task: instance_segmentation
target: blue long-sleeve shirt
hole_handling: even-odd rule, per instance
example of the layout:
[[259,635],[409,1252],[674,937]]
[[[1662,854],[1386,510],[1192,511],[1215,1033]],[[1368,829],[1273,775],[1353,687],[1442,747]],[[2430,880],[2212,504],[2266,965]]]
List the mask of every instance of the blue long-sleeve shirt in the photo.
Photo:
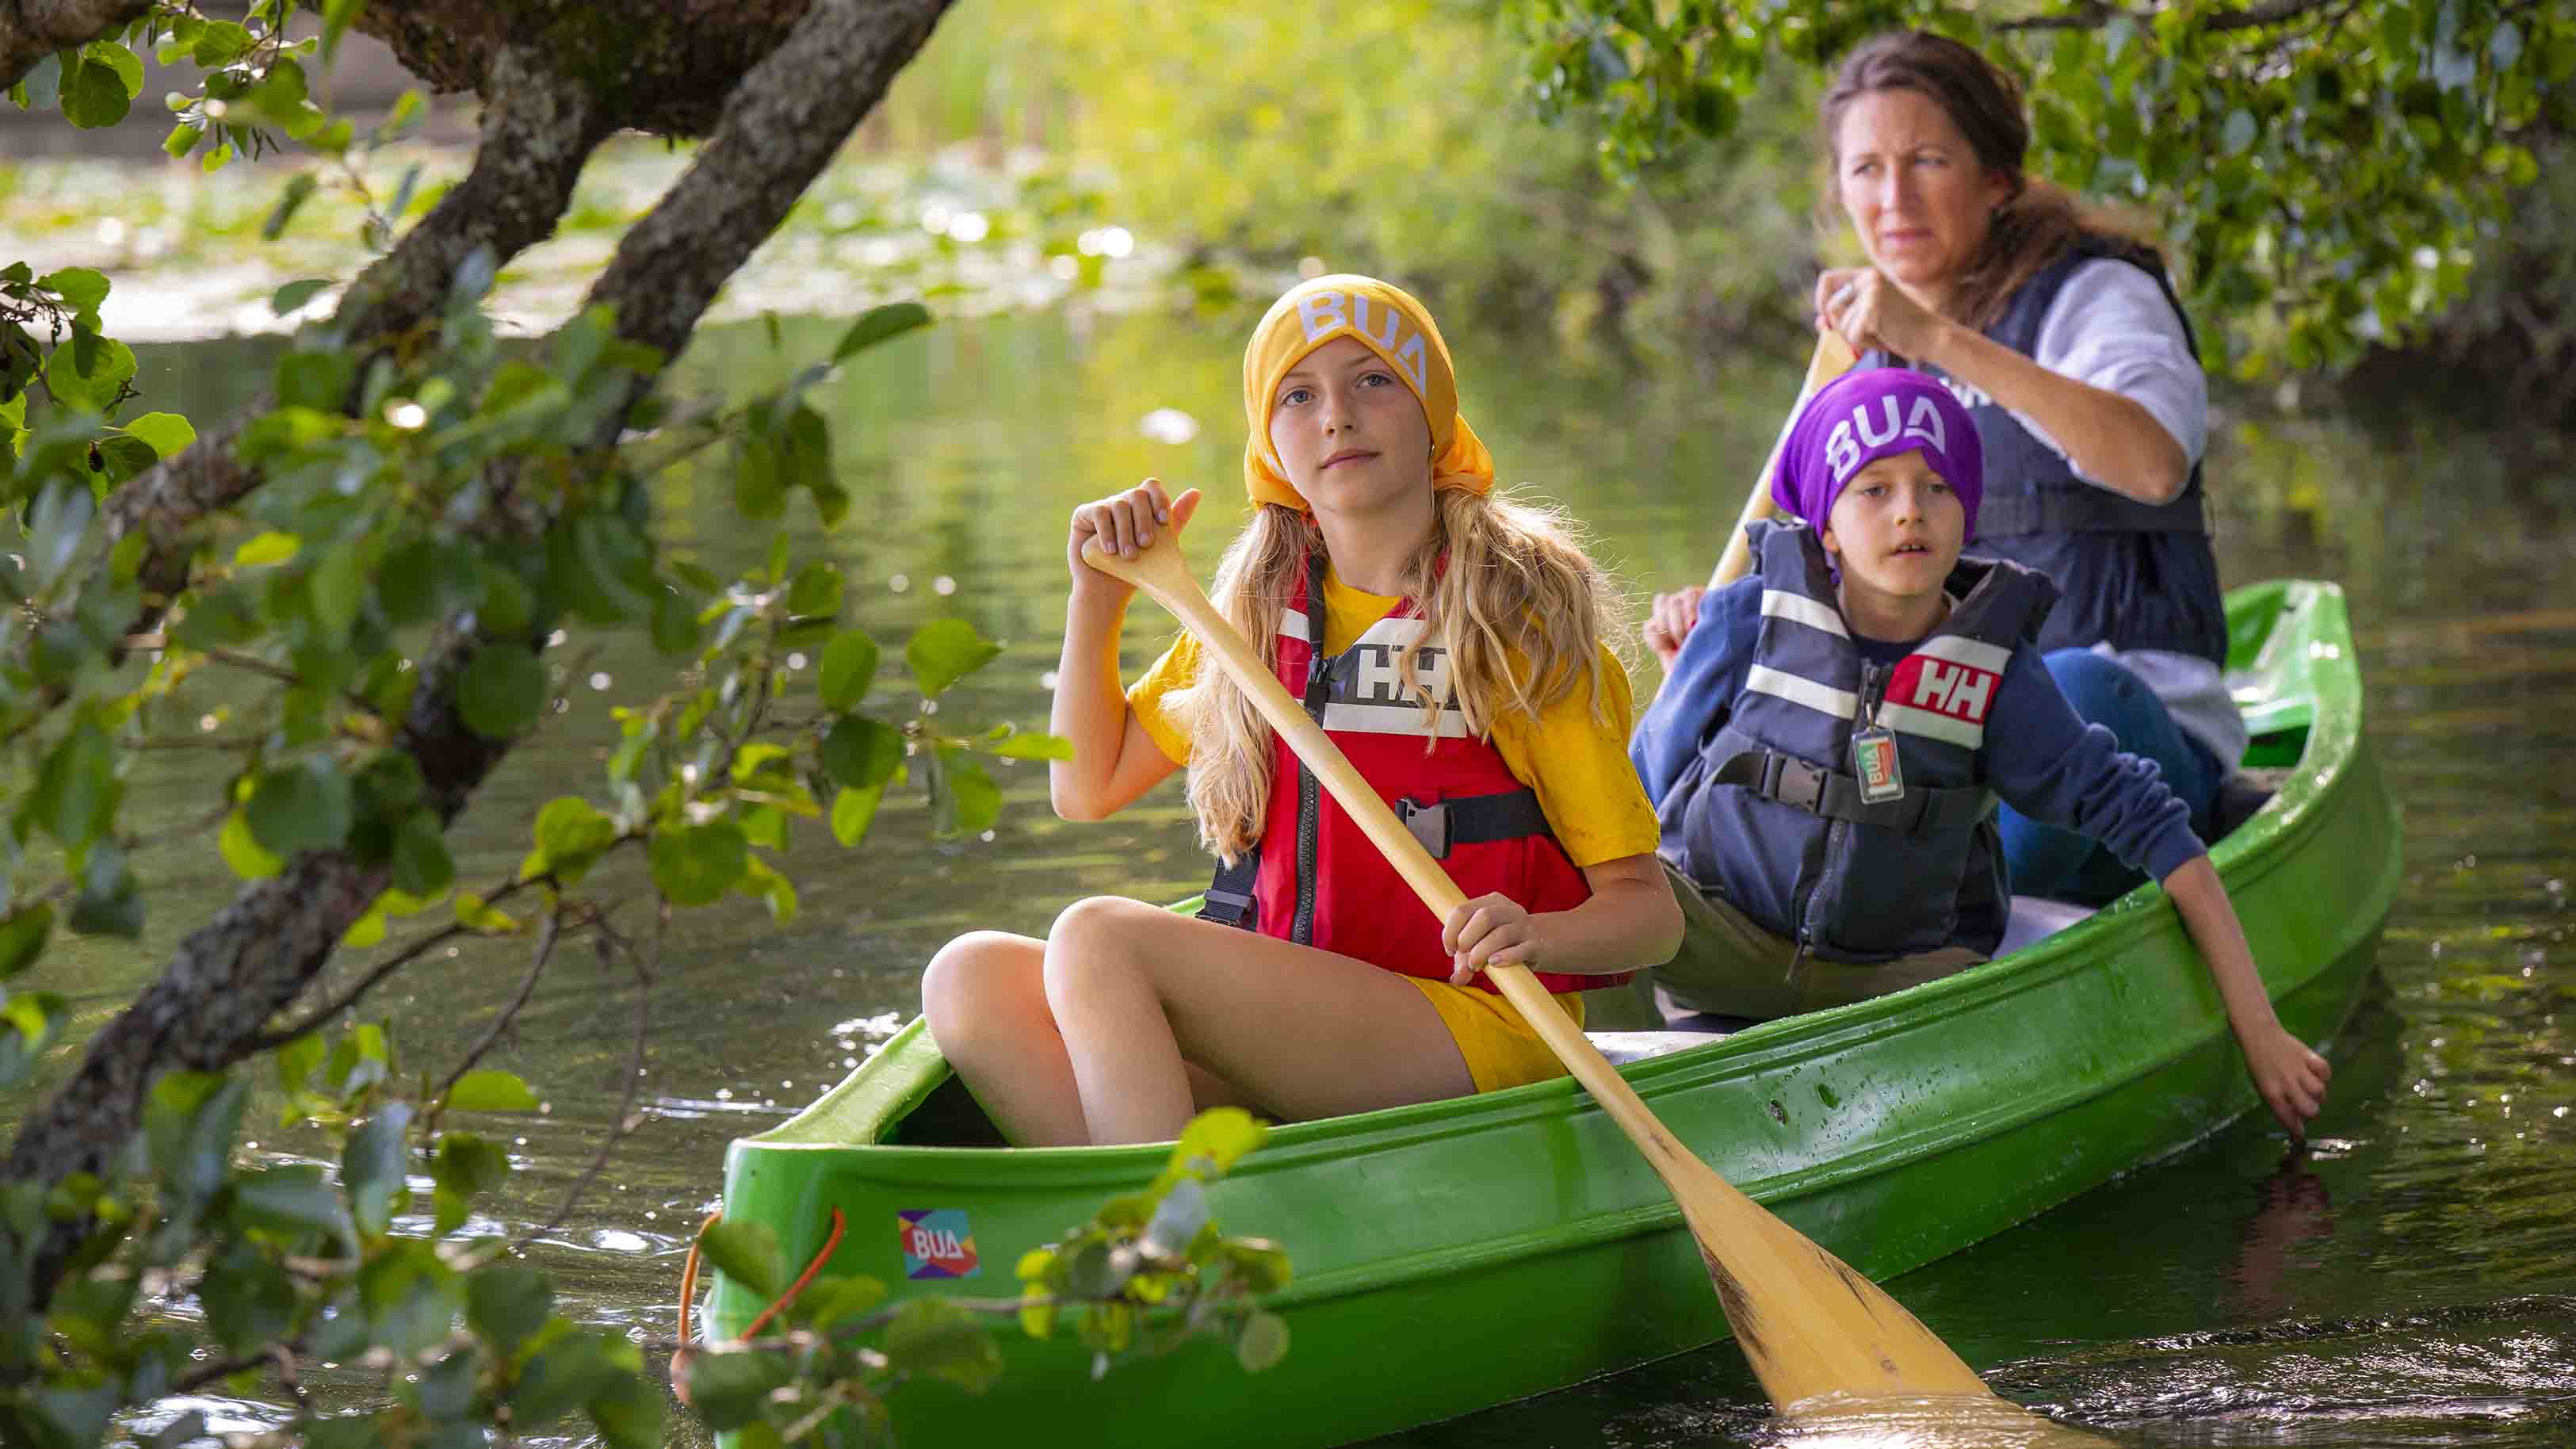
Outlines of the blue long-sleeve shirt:
[[[1989,710],[1981,755],[1989,788],[2026,817],[2075,830],[2106,845],[2122,862],[2159,880],[2206,851],[2190,827],[2188,806],[2165,785],[2155,762],[2119,750],[2111,731],[2082,720],[2060,692],[2036,650],[2024,644],[2013,651]],[[1745,684],[1759,634],[1762,581],[1750,576],[1703,597],[1700,615],[1632,736],[1630,756],[1667,827],[1679,817],[1663,807],[1688,766],[1720,732]],[[1920,641],[1891,643],[1853,636],[1853,642],[1869,661],[1893,665]]]

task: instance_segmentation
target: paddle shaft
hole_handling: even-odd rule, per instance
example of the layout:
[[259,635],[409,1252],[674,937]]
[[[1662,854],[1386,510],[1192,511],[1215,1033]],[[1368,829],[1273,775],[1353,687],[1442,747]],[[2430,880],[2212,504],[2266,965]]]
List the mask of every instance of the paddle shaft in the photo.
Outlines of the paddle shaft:
[[1729,534],[1706,588],[1712,591],[1723,587],[1746,573],[1750,565],[1749,543],[1745,530],[1750,523],[1772,516],[1777,508],[1770,489],[1791,434],[1805,403],[1822,387],[1855,365],[1856,358],[1839,333],[1826,327],[1820,333],[1797,400],[1788,413],[1733,530]]
[[[1484,972],[1639,1150],[1670,1190],[1689,1225],[1740,1345],[1774,1403],[1785,1409],[1823,1394],[1987,1396],[1982,1380],[1894,1299],[1737,1190],[1675,1138],[1525,968],[1505,965]],[[1086,541],[1085,562],[1140,588],[1178,618],[1439,918],[1446,921],[1466,897],[1232,625],[1217,612],[1185,565],[1174,535],[1167,532],[1131,560]]]

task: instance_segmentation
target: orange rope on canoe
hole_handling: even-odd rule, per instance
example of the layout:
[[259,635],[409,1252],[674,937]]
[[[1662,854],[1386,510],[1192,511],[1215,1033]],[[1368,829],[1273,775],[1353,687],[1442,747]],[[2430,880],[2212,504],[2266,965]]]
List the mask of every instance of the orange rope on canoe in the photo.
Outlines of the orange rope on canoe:
[[835,1206],[831,1211],[832,1227],[825,1241],[800,1275],[777,1300],[772,1303],[754,1319],[741,1336],[745,1339],[754,1338],[773,1317],[793,1302],[809,1284],[836,1250],[843,1237],[845,1222],[843,1211]]
[[[688,1368],[693,1359],[691,1315],[701,1257],[700,1243],[705,1232],[721,1220],[721,1210],[708,1215],[691,1241],[684,1260],[678,1309],[678,1336],[681,1346],[674,1354],[668,1371],[674,1390],[684,1405],[690,1403],[687,1387]],[[832,1256],[844,1236],[846,1223],[842,1209],[831,1208],[832,1225],[825,1241],[795,1281],[751,1322],[740,1338],[752,1338],[801,1294]]]

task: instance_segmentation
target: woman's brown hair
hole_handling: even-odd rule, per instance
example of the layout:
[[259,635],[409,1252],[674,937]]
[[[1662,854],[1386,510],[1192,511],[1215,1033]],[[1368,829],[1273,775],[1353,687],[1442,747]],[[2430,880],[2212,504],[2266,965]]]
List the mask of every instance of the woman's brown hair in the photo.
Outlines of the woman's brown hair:
[[1978,165],[2010,182],[2010,194],[1993,212],[1983,244],[1952,285],[1944,310],[1955,320],[1983,331],[1999,321],[2016,291],[2090,233],[2151,252],[2152,244],[2132,222],[2080,204],[2062,188],[2024,172],[2031,132],[2018,81],[1977,50],[1953,39],[1922,31],[1884,33],[1860,44],[1844,60],[1819,107],[1824,149],[1832,161],[1839,191],[1839,128],[1846,108],[1861,95],[1890,90],[1914,90],[1939,106],[1968,142]]

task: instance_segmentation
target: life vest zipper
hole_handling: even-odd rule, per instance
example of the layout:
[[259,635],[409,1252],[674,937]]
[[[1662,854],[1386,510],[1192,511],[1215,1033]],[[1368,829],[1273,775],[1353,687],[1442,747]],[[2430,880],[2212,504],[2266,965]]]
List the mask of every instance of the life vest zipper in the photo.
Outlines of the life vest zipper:
[[[1807,951],[1820,943],[1820,906],[1835,899],[1828,887],[1834,883],[1846,855],[1844,844],[1852,823],[1838,818],[1829,824],[1822,864],[1800,907],[1798,941],[1788,971],[1793,978]],[[1855,714],[1843,739],[1841,755],[1849,755],[1851,734],[1874,723],[1880,703],[1880,692],[1893,672],[1880,664],[1864,661]]]

